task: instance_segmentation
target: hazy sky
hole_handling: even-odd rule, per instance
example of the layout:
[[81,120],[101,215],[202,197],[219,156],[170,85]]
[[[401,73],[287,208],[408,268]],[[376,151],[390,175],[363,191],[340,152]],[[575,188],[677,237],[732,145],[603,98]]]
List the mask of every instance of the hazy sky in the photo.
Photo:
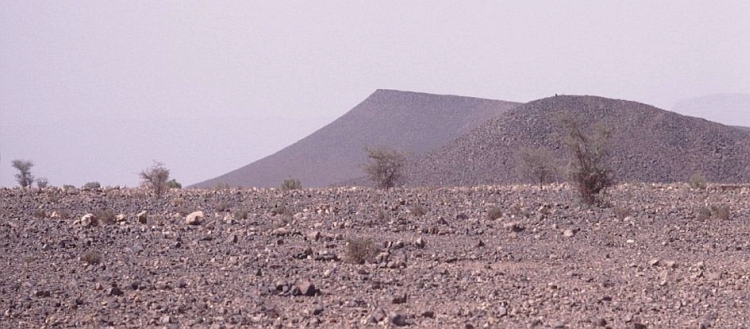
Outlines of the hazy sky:
[[379,88],[461,95],[524,102],[558,93],[595,95],[639,101],[667,109],[680,99],[717,93],[750,93],[750,1],[217,1],[62,1],[0,0],[0,186],[15,185],[11,159],[31,159],[36,165],[31,172],[57,186],[97,181],[105,185],[138,185],[137,172],[157,161],[164,162],[176,179],[186,185],[223,174],[272,153],[300,139],[346,112]]

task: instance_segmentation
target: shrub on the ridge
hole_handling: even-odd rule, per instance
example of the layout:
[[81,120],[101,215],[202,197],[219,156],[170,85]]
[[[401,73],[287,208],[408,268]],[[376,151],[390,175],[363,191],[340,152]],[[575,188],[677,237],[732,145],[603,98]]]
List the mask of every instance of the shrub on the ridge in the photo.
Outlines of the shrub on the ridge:
[[601,198],[606,189],[614,183],[613,173],[604,161],[608,155],[608,151],[606,147],[606,143],[609,137],[609,132],[603,126],[599,126],[595,134],[584,133],[583,126],[570,116],[564,116],[561,121],[566,130],[567,136],[564,142],[571,155],[569,172],[569,176],[575,185],[582,199],[588,205],[601,204]]

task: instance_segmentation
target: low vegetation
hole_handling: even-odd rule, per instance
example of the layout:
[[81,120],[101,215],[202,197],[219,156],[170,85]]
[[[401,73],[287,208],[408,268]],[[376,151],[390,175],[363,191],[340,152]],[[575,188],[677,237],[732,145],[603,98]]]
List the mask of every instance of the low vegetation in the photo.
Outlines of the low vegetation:
[[558,173],[559,169],[555,162],[554,156],[548,149],[542,148],[523,148],[519,151],[518,158],[520,163],[519,170],[521,177],[539,185],[540,189],[543,188],[543,185],[555,181]]
[[609,137],[609,131],[602,126],[598,126],[595,133],[587,133],[581,123],[569,116],[563,116],[562,122],[567,134],[564,143],[571,155],[568,176],[576,187],[582,200],[587,204],[592,205],[601,204],[603,195],[606,189],[614,183],[613,173],[606,163],[606,158],[608,154],[606,143]]
[[33,162],[26,160],[21,160],[17,159],[12,161],[12,167],[18,170],[18,172],[15,176],[16,180],[22,188],[31,187],[35,180],[34,176],[31,173],[31,169],[34,165]]
[[375,245],[371,239],[364,238],[358,237],[347,239],[346,252],[346,258],[350,263],[355,264],[363,264],[369,259],[375,256],[378,251]]
[[365,148],[367,154],[368,162],[363,168],[371,181],[375,183],[378,188],[388,189],[401,184],[404,178],[403,168],[406,163],[406,154],[391,148],[382,147],[376,148]]
[[289,178],[289,179],[284,180],[279,188],[283,191],[288,191],[295,190],[303,188],[302,187],[301,181],[298,179]]
[[153,191],[155,196],[158,197],[160,196],[169,188],[167,182],[169,181],[169,177],[170,171],[163,164],[159,162],[155,162],[153,166],[143,170],[139,174],[144,184],[145,183]]

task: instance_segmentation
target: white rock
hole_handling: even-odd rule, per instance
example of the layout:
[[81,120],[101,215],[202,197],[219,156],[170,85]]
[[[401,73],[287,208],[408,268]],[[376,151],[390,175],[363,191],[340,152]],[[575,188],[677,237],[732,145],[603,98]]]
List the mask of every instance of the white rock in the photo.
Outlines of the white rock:
[[80,221],[81,226],[86,227],[87,227],[91,226],[94,220],[94,215],[90,213],[87,213],[81,217]]
[[186,223],[189,225],[197,225],[201,224],[202,218],[203,220],[204,215],[203,211],[196,211],[191,213],[186,216]]

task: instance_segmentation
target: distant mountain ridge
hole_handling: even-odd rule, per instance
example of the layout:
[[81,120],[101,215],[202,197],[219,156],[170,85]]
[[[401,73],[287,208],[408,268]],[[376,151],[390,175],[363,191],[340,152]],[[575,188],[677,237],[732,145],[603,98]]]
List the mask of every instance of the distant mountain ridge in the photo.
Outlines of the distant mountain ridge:
[[713,121],[735,126],[750,127],[750,94],[735,93],[733,94],[714,94],[680,100],[671,108],[675,111],[687,115],[704,118]]
[[684,181],[693,173],[700,172],[710,181],[723,182],[750,181],[750,131],[663,110],[642,103],[591,96],[555,96],[520,105],[495,118],[488,121],[443,147],[425,154],[410,165],[407,176],[409,185],[445,186],[456,185],[508,184],[522,181],[518,174],[518,150],[524,147],[549,149],[563,166],[567,155],[559,139],[565,134],[559,120],[560,115],[572,115],[590,132],[595,124],[601,124],[611,130],[611,137],[608,144],[611,151],[610,164],[615,171],[619,181],[665,182]]
[[377,90],[361,103],[336,120],[305,138],[269,156],[228,173],[193,185],[193,187],[212,187],[219,183],[225,183],[231,186],[256,187],[278,187],[284,179],[292,178],[299,179],[304,187],[316,187],[327,186],[357,179],[363,176],[361,165],[366,162],[364,147],[387,146],[406,152],[413,157],[439,147],[470,131],[482,123],[518,105],[517,103],[468,97],[387,90]]

